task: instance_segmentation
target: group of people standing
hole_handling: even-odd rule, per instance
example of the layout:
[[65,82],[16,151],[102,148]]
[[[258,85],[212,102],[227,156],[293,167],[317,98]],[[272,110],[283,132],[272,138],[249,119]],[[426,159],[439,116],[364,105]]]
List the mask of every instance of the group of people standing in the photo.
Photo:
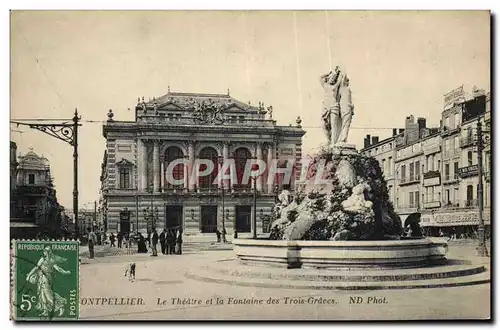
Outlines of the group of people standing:
[[174,228],[164,228],[160,235],[157,234],[156,229],[153,233],[152,241],[153,255],[157,255],[156,246],[159,240],[161,248],[161,254],[182,254],[182,231]]
[[112,233],[111,234],[109,238],[110,242],[110,246],[115,247],[115,240],[117,240],[118,246],[118,248],[122,248],[123,246],[124,241],[125,243],[125,247],[127,247],[130,243],[130,238],[128,233],[122,234],[124,233],[118,232],[116,236]]
[[[182,254],[182,230],[175,228],[164,228],[162,232],[159,235],[156,229],[145,238],[141,233],[138,233],[137,244],[138,253],[148,253],[148,246],[152,251],[152,256],[158,256],[157,247],[158,243],[160,243],[162,254]],[[118,240],[118,248],[122,248],[123,241],[125,243],[125,247],[130,246],[129,234],[118,233],[116,236],[112,233],[110,236],[110,246],[115,246],[115,240]]]

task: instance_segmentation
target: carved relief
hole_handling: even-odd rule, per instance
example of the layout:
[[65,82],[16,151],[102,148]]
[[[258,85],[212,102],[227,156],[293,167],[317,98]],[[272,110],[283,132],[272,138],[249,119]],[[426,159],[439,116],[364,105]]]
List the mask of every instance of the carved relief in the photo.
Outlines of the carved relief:
[[222,103],[211,99],[205,100],[200,100],[192,98],[186,101],[185,109],[192,112],[193,119],[196,124],[214,124],[221,125],[224,121],[222,112],[232,106],[230,103]]

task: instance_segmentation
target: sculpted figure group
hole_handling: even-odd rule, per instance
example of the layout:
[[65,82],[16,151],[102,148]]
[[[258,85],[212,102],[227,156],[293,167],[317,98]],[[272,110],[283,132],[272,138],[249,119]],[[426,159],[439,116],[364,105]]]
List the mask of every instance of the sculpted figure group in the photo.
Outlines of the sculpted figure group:
[[349,85],[349,79],[345,72],[341,71],[338,66],[334,70],[320,76],[320,82],[324,90],[322,117],[324,131],[327,138],[327,143],[330,148],[339,143],[346,143],[349,130],[354,112],[354,105],[352,104],[351,91]]

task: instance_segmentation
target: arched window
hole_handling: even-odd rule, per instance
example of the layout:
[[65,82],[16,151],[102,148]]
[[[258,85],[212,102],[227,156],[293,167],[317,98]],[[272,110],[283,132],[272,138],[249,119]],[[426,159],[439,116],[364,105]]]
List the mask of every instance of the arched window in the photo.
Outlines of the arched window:
[[[166,189],[179,188],[184,187],[184,184],[176,185],[173,184],[167,180],[166,171],[170,163],[175,160],[184,157],[183,153],[181,149],[175,146],[172,146],[167,148],[165,152],[164,164],[164,168],[165,174],[164,172],[165,183],[164,185]],[[180,163],[173,167],[172,172],[173,179],[178,180],[182,180],[184,177],[184,164]]]
[[[199,176],[199,188],[216,188],[218,185],[213,181],[216,179],[218,172],[218,156],[217,152],[214,148],[210,147],[206,147],[200,151],[199,159],[206,159],[211,160],[214,166],[213,171],[209,174],[205,176]],[[200,172],[206,170],[206,165],[200,163]]]
[[237,182],[237,186],[243,188],[250,188],[251,186],[251,179],[248,180],[248,182],[242,182],[246,164],[248,159],[251,159],[251,154],[247,148],[238,148],[234,153],[235,166]]

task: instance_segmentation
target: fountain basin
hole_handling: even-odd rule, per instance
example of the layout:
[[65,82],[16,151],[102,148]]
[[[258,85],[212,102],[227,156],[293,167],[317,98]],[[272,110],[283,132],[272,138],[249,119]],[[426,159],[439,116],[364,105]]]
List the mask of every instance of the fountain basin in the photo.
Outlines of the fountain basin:
[[258,264],[288,268],[409,268],[442,263],[446,260],[447,244],[446,239],[434,238],[422,238],[416,239],[373,241],[283,241],[243,239],[233,239],[234,250],[239,260],[245,264]]

